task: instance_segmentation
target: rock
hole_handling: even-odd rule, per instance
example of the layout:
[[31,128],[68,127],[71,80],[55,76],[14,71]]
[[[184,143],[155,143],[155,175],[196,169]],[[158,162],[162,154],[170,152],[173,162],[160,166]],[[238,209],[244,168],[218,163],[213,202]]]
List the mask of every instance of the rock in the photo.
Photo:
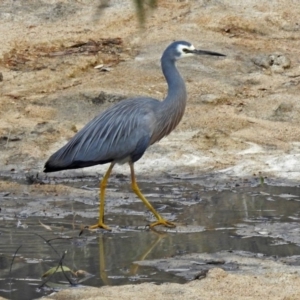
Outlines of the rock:
[[291,63],[290,59],[286,56],[282,54],[273,54],[269,56],[272,62],[272,65],[277,65],[282,67],[283,68],[290,68],[291,64]]
[[275,73],[282,73],[285,69],[290,68],[291,64],[291,63],[290,59],[286,56],[282,54],[278,53],[274,53],[276,54],[264,55],[259,55],[253,58],[252,57],[252,62],[256,65],[263,68],[267,69],[271,68],[271,70]]
[[265,55],[260,55],[258,56],[257,56],[253,58],[252,57],[252,62],[256,65],[260,67],[266,68],[266,69],[270,67],[272,63],[270,57]]

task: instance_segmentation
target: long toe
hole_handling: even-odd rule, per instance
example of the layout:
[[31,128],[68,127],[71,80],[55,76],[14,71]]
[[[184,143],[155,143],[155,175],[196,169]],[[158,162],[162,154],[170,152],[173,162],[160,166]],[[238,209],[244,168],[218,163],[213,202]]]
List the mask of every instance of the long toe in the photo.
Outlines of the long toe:
[[149,225],[150,227],[151,228],[152,228],[159,225],[166,226],[164,227],[172,228],[176,227],[176,224],[172,222],[166,220],[162,218],[160,219],[159,219],[155,222],[154,222]]
[[101,228],[105,230],[111,231],[111,228],[106,225],[103,223],[100,222],[94,225],[88,226],[88,229],[96,229]]

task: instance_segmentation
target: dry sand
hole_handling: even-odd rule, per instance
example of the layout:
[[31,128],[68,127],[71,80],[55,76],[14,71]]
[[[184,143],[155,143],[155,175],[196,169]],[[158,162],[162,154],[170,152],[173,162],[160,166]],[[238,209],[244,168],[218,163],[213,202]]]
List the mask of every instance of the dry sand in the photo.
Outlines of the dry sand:
[[[298,101],[300,72],[299,61],[299,43],[298,4],[294,1],[245,1],[241,4],[234,4],[230,1],[159,1],[159,8],[148,17],[145,31],[139,30],[134,10],[130,1],[115,1],[99,15],[89,1],[55,1],[51,4],[41,1],[30,1],[25,6],[19,2],[4,1],[2,5],[0,33],[2,45],[0,52],[3,80],[0,84],[0,101],[1,111],[0,130],[2,149],[0,159],[6,170],[16,168],[20,171],[41,171],[44,162],[51,153],[64,143],[89,120],[111,104],[107,99],[102,104],[93,100],[102,92],[124,96],[147,95],[162,99],[166,93],[166,85],[159,68],[159,59],[162,51],[172,40],[183,39],[190,41],[197,47],[222,52],[228,56],[224,59],[209,57],[199,57],[180,61],[178,65],[187,83],[189,98],[185,116],[175,132],[151,148],[137,167],[140,173],[153,170],[165,172],[214,172],[222,169],[222,174],[243,176],[259,172],[265,175],[298,180],[300,176],[298,164],[300,106]],[[85,47],[80,48],[83,53],[70,54],[71,46],[107,38],[122,39],[119,45],[109,45],[92,56]],[[110,72],[101,72],[93,67],[100,64],[110,68]]]
[[263,276],[244,275],[236,276],[238,275],[229,274],[221,269],[216,268],[208,272],[208,276],[203,280],[196,280],[183,285],[171,283],[166,283],[162,285],[157,285],[146,283],[138,285],[132,285],[117,287],[102,287],[101,289],[93,288],[75,289],[63,291],[53,296],[42,298],[45,299],[65,300],[86,299],[101,300],[114,298],[119,299],[134,300],[139,299],[152,300],[150,299],[181,300],[211,299],[218,300],[249,299],[275,299],[294,300],[299,299],[299,293],[298,288],[300,281],[299,276],[294,274],[270,274]]

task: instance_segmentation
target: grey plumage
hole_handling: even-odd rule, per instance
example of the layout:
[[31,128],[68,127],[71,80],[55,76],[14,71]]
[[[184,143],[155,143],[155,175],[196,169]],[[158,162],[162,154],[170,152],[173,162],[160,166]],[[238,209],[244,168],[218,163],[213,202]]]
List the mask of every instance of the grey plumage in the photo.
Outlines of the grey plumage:
[[190,43],[183,41],[177,41],[168,46],[162,55],[161,62],[162,70],[168,85],[168,93],[166,98],[162,101],[151,98],[144,97],[124,100],[113,106],[96,117],[92,120],[82,129],[64,146],[52,155],[46,163],[44,172],[52,172],[61,170],[81,168],[99,164],[112,163],[108,176],[114,164],[127,162],[131,165],[133,174],[133,163],[140,159],[148,147],[161,139],[172,131],[178,124],[182,118],[185,110],[187,95],[185,84],[175,65],[176,60],[182,57],[191,56],[197,54],[203,54],[219,56],[225,56],[215,52],[196,50]]
[[[81,130],[63,147],[51,156],[45,167],[47,172],[50,167],[50,171],[79,168],[116,161],[121,161],[138,152],[142,151],[141,147],[144,146],[143,152],[149,146],[154,119],[154,117],[147,112],[152,110],[148,108],[151,107],[151,101],[156,101],[149,99],[129,99],[131,100],[123,101],[112,107],[93,119]],[[133,113],[139,111],[139,116]]]

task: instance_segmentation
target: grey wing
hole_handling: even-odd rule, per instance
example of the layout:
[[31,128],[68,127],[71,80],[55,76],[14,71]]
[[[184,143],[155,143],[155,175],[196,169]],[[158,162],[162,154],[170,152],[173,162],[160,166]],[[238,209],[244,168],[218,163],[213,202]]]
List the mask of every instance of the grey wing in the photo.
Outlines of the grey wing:
[[138,160],[143,154],[149,145],[155,121],[155,117],[152,107],[159,101],[152,99],[143,98],[139,99],[126,100],[117,104],[96,117],[83,128],[63,147],[51,156],[45,165],[44,172],[52,172],[60,170],[79,168],[116,161],[121,161],[125,159],[130,158],[133,162]]

